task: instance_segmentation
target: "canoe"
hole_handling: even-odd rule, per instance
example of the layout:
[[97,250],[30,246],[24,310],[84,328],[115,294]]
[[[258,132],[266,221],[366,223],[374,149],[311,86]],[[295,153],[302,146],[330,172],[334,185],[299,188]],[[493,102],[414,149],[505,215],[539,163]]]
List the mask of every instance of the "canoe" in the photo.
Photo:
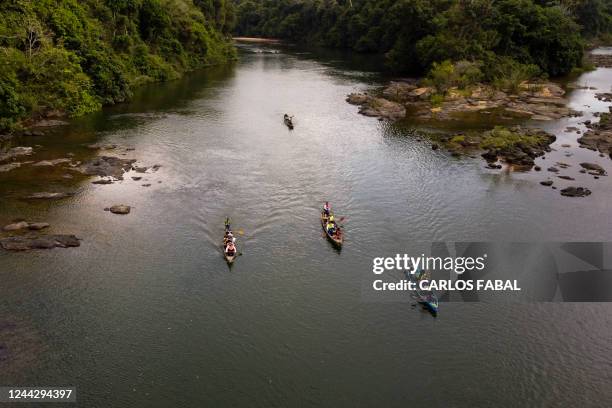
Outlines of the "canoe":
[[433,315],[436,316],[438,312],[438,300],[435,294],[431,293],[433,294],[431,294],[427,296],[421,296],[420,300],[418,300],[419,305],[420,304]]
[[326,218],[322,212],[320,216],[322,228],[325,233],[327,237],[335,246],[340,247],[342,246],[344,237],[344,233],[342,229],[338,226],[340,230],[340,237],[338,238],[329,234],[326,228],[327,220],[327,216]]
[[438,310],[438,299],[434,292],[430,290],[423,290],[418,287],[419,281],[422,279],[430,279],[426,277],[425,278],[426,272],[421,270],[417,270],[415,274],[411,274],[409,271],[405,271],[406,277],[411,281],[417,284],[413,298],[426,310],[430,312],[433,316],[437,316]]
[[289,118],[284,118],[284,122],[287,127],[291,130],[293,130],[294,126],[292,120]]

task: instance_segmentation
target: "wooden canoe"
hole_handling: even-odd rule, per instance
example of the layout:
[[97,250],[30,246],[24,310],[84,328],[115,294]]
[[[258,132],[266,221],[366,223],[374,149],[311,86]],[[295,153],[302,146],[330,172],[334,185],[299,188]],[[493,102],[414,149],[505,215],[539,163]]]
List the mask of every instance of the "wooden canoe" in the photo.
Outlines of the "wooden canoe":
[[329,234],[326,227],[327,222],[327,218],[322,212],[320,216],[322,228],[327,237],[335,246],[340,247],[342,246],[344,237],[344,233],[342,229],[336,224],[340,232],[339,237]]

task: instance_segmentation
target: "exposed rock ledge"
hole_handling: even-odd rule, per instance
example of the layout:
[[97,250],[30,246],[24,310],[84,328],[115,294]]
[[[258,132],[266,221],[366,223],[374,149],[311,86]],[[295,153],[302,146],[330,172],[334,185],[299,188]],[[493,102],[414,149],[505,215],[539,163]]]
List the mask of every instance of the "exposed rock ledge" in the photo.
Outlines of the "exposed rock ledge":
[[112,177],[118,180],[123,180],[123,174],[132,169],[132,165],[137,161],[134,159],[124,159],[112,156],[101,156],[85,163],[78,169],[81,173],[92,176],[95,175],[106,177]]
[[33,152],[33,147],[14,147],[5,152],[0,152],[0,162],[11,160],[21,156],[30,156]]
[[33,230],[41,230],[49,227],[50,225],[48,223],[40,222],[36,222],[32,223],[24,221],[16,221],[3,227],[3,231],[18,231],[26,229]]
[[382,92],[382,96],[376,96],[365,93],[355,93],[348,95],[347,102],[359,106],[361,114],[394,120],[403,118],[408,114],[420,119],[452,120],[459,114],[476,112],[487,114],[494,110],[510,117],[539,120],[552,120],[568,116],[577,116],[581,114],[567,107],[567,100],[563,98],[565,91],[559,86],[553,83],[522,83],[520,92],[515,95],[497,90],[488,85],[480,84],[467,90],[460,90],[452,87],[437,105],[432,104],[433,87],[419,87],[414,80],[404,82],[391,82]]
[[0,239],[0,247],[9,251],[23,251],[37,249],[50,249],[58,247],[63,248],[80,246],[80,240],[74,235],[24,235],[22,236],[14,236]]
[[454,135],[446,134],[430,135],[437,142],[431,147],[435,150],[439,147],[438,143],[448,150],[452,155],[457,156],[477,150],[483,151],[482,156],[489,164],[489,168],[498,169],[502,166],[494,163],[501,161],[519,168],[531,168],[535,163],[535,158],[543,155],[551,150],[550,145],[556,140],[555,136],[542,130],[517,126],[509,128],[499,126],[489,131],[483,132],[468,132]]
[[602,113],[600,116],[600,121],[596,123],[588,123],[587,126],[590,130],[586,132],[583,136],[578,139],[580,146],[591,150],[598,151],[604,154],[608,154],[611,159],[612,157],[612,107],[610,107],[610,113]]

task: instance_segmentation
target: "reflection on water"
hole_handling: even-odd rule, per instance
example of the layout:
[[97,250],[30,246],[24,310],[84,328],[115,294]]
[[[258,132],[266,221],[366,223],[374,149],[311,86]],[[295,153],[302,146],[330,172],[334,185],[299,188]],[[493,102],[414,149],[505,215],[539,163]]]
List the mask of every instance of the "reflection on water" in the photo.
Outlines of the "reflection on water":
[[[24,384],[76,384],[82,406],[153,407],[178,406],[405,406],[407,401],[434,406],[476,406],[481,400],[492,406],[604,405],[610,404],[610,309],[608,305],[530,305],[444,304],[437,320],[410,308],[410,303],[375,303],[362,300],[361,283],[370,275],[372,258],[403,252],[411,241],[455,241],[610,240],[610,179],[580,178],[594,193],[585,199],[568,199],[538,184],[548,174],[487,171],[481,158],[453,158],[443,151],[432,151],[417,123],[385,123],[358,115],[355,107],[343,102],[348,93],[381,84],[383,79],[338,56],[297,53],[281,48],[279,53],[243,53],[239,63],[196,73],[183,80],[142,88],[131,102],[82,119],[41,140],[35,160],[73,155],[81,161],[97,154],[86,146],[97,141],[136,148],[131,154],[144,165],[161,164],[161,169],[106,186],[91,185],[89,179],[53,180],[63,174],[29,169],[19,175],[0,174],[0,222],[19,217],[50,222],[53,233],[74,233],[83,239],[81,248],[24,254],[0,253],[0,313],[11,322],[23,322],[25,333],[36,333],[40,357],[23,370]],[[320,233],[319,207],[328,199],[339,215],[346,216],[346,244],[339,255]],[[565,155],[561,143],[571,142],[573,158],[610,163],[592,152],[576,148],[577,135],[562,131],[580,118],[545,124],[559,135],[558,146],[541,165]],[[229,271],[218,248],[225,216],[232,216],[234,226],[245,231],[237,240],[243,254]],[[76,197],[57,202],[31,203],[20,199],[26,192],[57,188],[76,190]],[[580,78],[600,91],[609,89],[611,71],[599,70]],[[570,95],[572,105],[591,105],[592,111],[608,108],[592,99],[593,90],[578,90]],[[102,208],[121,203],[133,206],[131,215],[119,218]],[[13,378],[0,358],[0,383],[13,384]],[[281,121],[285,112],[295,115],[295,131],[289,131]],[[5,353],[12,359],[23,351],[12,348]]]

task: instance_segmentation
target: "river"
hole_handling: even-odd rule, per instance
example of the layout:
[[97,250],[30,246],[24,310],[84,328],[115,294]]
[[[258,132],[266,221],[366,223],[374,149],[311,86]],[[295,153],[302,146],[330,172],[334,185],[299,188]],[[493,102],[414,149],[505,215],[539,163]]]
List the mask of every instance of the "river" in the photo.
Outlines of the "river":
[[[23,253],[0,252],[0,385],[75,385],[80,407],[153,407],[420,406],[612,406],[612,308],[609,304],[539,303],[525,304],[443,303],[437,319],[405,303],[372,301],[363,297],[362,283],[371,273],[373,256],[392,256],[414,241],[610,241],[612,181],[578,173],[577,161],[597,161],[609,169],[610,160],[577,146],[576,135],[562,130],[575,125],[610,105],[594,99],[594,93],[610,91],[612,70],[601,69],[582,75],[577,82],[597,89],[577,89],[570,94],[571,106],[587,115],[545,124],[558,135],[555,151],[536,162],[545,169],[560,159],[574,165],[568,173],[594,192],[589,198],[567,198],[539,184],[549,174],[488,170],[482,158],[455,158],[423,141],[417,126],[408,122],[393,124],[358,115],[356,107],[343,102],[347,94],[385,83],[369,61],[260,45],[242,47],[238,63],[194,73],[183,80],[141,88],[130,102],[78,120],[33,143],[40,143],[36,159],[63,157],[70,152],[83,159],[95,154],[85,145],[100,142],[134,147],[130,155],[147,165],[162,164],[159,171],[110,185],[62,180],[59,173],[33,169],[0,175],[0,222],[19,217],[50,222],[53,233],[72,233],[82,238],[82,247]],[[317,212],[325,199],[331,202],[337,214],[345,217],[346,243],[339,253],[322,236]],[[242,254],[229,270],[219,249],[224,217],[231,215]],[[24,194],[69,184],[78,194],[63,201],[34,203],[20,199]],[[134,207],[128,216],[113,215],[103,209],[118,202]],[[281,123],[284,112],[296,115],[293,132]]]

